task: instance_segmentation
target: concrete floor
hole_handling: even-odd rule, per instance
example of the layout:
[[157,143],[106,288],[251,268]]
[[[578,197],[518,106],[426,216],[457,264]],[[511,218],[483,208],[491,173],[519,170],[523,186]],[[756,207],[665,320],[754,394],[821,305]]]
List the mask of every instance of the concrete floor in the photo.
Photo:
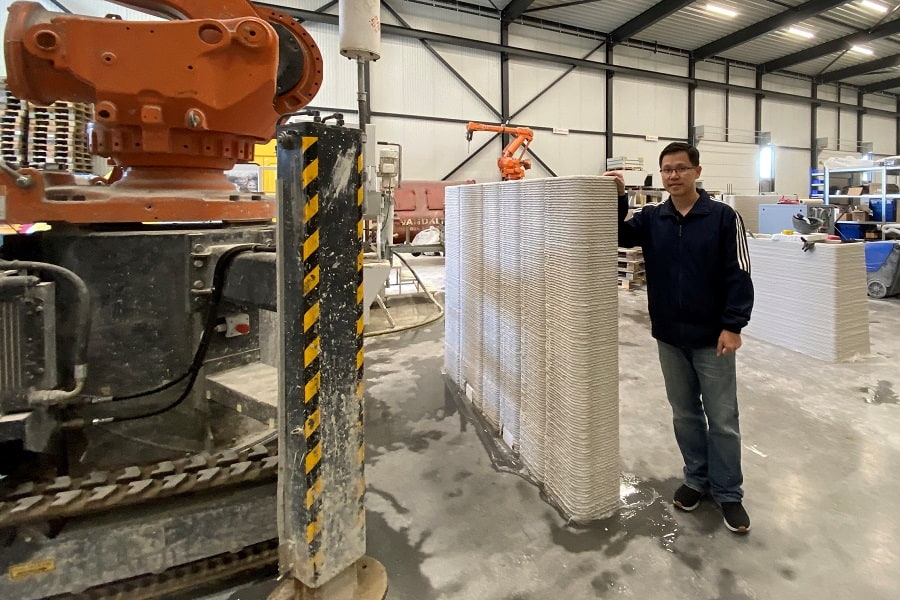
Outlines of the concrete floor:
[[[677,513],[669,503],[681,470],[653,340],[649,333],[645,292],[619,292],[622,502],[620,515],[588,528],[570,527],[503,454],[498,454],[454,395],[446,393],[441,373],[443,358],[443,322],[398,335],[375,338],[367,342],[367,492],[369,554],[384,563],[390,578],[389,600],[528,600],[608,598],[718,600],[844,598],[891,599],[900,597],[900,476],[900,400],[895,389],[900,380],[900,299],[869,302],[873,354],[842,364],[825,363],[748,338],[738,356],[744,450],[745,502],[754,525],[750,534],[739,538],[725,529],[718,508],[707,499],[693,514]],[[204,596],[208,600],[253,600],[264,597],[273,584],[264,577]],[[815,323],[815,316],[798,315],[798,331]],[[440,268],[431,257],[422,257],[427,271]]]

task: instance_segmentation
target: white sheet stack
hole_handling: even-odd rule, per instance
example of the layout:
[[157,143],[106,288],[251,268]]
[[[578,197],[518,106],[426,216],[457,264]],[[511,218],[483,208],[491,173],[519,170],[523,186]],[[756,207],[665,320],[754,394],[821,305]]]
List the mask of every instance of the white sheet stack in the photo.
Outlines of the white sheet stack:
[[497,429],[500,425],[500,306],[502,293],[500,275],[502,222],[500,203],[501,183],[484,184],[483,193],[483,221],[482,225],[484,252],[483,261],[483,283],[482,318],[483,327],[482,356],[482,411],[487,421]]
[[750,250],[755,296],[755,302],[750,324],[745,330],[748,335],[816,358],[831,361],[842,361],[870,351],[864,251],[864,244],[816,244],[813,250],[804,253],[798,235],[780,239],[776,236],[748,240]]
[[[615,181],[600,177],[565,177],[460,187],[460,236],[448,232],[447,239],[458,239],[463,250],[457,254],[448,249],[447,260],[463,260],[457,271],[448,265],[449,273],[459,272],[462,335],[460,343],[464,384],[476,376],[475,362],[484,365],[473,402],[491,423],[498,421],[503,435],[558,505],[574,520],[587,521],[607,516],[619,506],[618,428],[617,249]],[[473,228],[483,235],[484,255],[477,255],[467,224],[476,210],[468,201],[480,195],[483,199],[482,227]],[[475,332],[471,314],[476,306],[481,310],[481,331]],[[483,259],[480,269],[464,261]],[[480,288],[468,280],[471,275],[480,277]],[[468,295],[482,293],[476,301]]]
[[462,379],[457,382],[478,409],[482,408],[482,311],[483,289],[483,188],[479,186],[460,186],[460,213],[458,238],[460,247],[459,258],[460,297],[461,301],[460,340],[462,371]]
[[616,192],[614,180],[582,177],[547,181],[546,205],[547,241],[547,354],[546,489],[575,520],[590,520],[615,510],[619,499],[618,431],[618,329]]
[[547,179],[532,180],[526,185],[520,186],[520,275],[518,284],[521,301],[521,400],[519,450],[521,459],[538,481],[545,481],[545,439],[547,404],[546,390],[547,378],[547,354],[546,253],[545,242],[547,233],[545,193]]
[[520,192],[524,187],[518,182],[507,182],[502,184],[500,195],[500,213],[499,226],[500,232],[499,291],[499,342],[500,430],[507,445],[515,449],[519,448],[521,408],[521,350],[522,322],[519,281],[521,277],[521,245],[520,234],[522,214]]
[[445,359],[444,370],[457,385],[462,379],[461,344],[460,346],[461,328],[460,241],[460,186],[454,186],[445,189],[445,295],[444,303],[445,341]]

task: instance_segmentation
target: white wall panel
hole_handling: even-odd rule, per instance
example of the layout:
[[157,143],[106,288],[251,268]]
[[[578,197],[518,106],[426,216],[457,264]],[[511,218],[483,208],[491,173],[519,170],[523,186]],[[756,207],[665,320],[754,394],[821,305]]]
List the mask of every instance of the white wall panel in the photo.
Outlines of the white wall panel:
[[775,192],[779,194],[796,194],[802,198],[809,197],[810,175],[810,151],[781,148],[776,147],[774,161]]
[[[495,54],[472,49],[446,46],[434,44],[434,47],[443,59],[448,63],[499,112],[501,102],[501,96],[499,72],[500,64],[499,57]],[[456,76],[444,66],[425,49],[432,61],[434,66],[424,73],[399,73],[388,66],[386,75],[388,82],[396,79],[399,75],[410,80],[413,85],[433,85],[439,93],[446,88],[463,88],[462,84]],[[471,110],[478,114],[492,115],[492,111],[471,92],[467,90],[464,95],[470,100],[460,107],[463,112]],[[497,117],[470,117],[476,119],[490,118],[496,121]],[[421,42],[415,41],[423,48]]]
[[837,150],[843,150],[853,152],[857,151],[857,115],[855,111],[842,109],[840,112],[840,146]]
[[[605,170],[605,136],[599,135],[577,134],[560,135],[545,131],[537,131],[531,146],[541,158],[558,176],[571,175],[601,175]],[[533,178],[543,176],[545,172],[537,161],[533,160],[533,169],[526,173],[526,178]]]
[[872,108],[895,112],[897,108],[897,101],[895,98],[872,94],[868,94],[863,96],[864,106]]
[[800,80],[794,77],[775,75],[766,75],[763,79],[763,89],[796,95],[809,98],[811,90],[811,83],[808,81]]
[[817,138],[828,137],[831,144],[836,143],[837,136],[838,112],[837,108],[828,108],[820,107],[817,111]]
[[[439,180],[488,140],[493,134],[487,132],[475,135],[470,143],[465,140],[465,126],[457,123],[429,122],[416,119],[382,118],[375,117],[373,121],[379,140],[399,143],[402,147],[402,172],[404,179]],[[474,179],[478,181],[499,181],[499,172],[496,162],[502,148],[498,139],[486,148],[452,176],[452,180]]]
[[758,157],[757,146],[750,144],[729,143],[703,140],[697,145],[700,152],[700,163],[703,168],[701,178],[704,188],[709,191],[716,191],[741,195],[753,195],[758,194],[759,187],[758,180]]
[[605,49],[601,47],[596,50],[600,44],[598,40],[564,34],[554,30],[537,29],[533,27],[528,27],[512,22],[509,29],[509,45],[526,49],[601,62],[605,62]]
[[[395,2],[391,5],[398,13],[412,28],[458,36],[469,39],[495,43],[499,43],[499,25],[496,19],[474,15],[460,11],[442,10],[427,5],[408,2]],[[382,5],[382,19],[384,23],[397,23],[392,15]]]
[[662,184],[659,172],[659,154],[671,141],[648,141],[638,138],[629,138],[617,136],[613,140],[613,157],[625,157],[631,159],[643,159],[644,163],[644,170],[653,176],[653,186],[661,188]]
[[863,131],[862,140],[873,143],[873,151],[876,154],[887,155],[896,155],[898,150],[896,146],[897,130],[897,124],[895,119],[876,115],[863,115]]
[[751,95],[732,93],[729,96],[729,129],[733,132],[735,136],[740,136],[739,141],[746,142],[754,142],[755,116],[755,97]]
[[726,69],[723,63],[708,61],[702,61],[696,64],[695,71],[696,78],[709,81],[713,81],[721,83],[725,83],[725,73]]
[[[330,107],[354,112],[358,111],[357,94],[357,73],[356,62],[348,59],[340,55],[338,29],[336,25],[308,22],[303,25],[319,47],[323,58],[323,85],[310,105],[315,106]],[[379,61],[373,64],[371,76],[375,87],[376,74],[383,62]]]
[[[531,126],[538,126],[595,131],[603,131],[605,127],[605,75],[601,72],[575,69],[514,118],[513,122]],[[511,102],[514,114],[518,112],[518,108],[544,88],[533,89],[531,82],[538,77],[533,75],[536,64],[510,61],[511,96],[515,89],[516,100]],[[520,90],[530,90],[526,96],[519,95]]]
[[836,85],[819,85],[817,92],[817,98],[828,101],[838,101],[838,89]]
[[804,147],[809,148],[810,138],[811,109],[809,104],[803,103],[788,102],[779,100],[764,99],[762,106],[762,130],[771,132],[772,142],[777,145]]
[[682,76],[688,76],[688,58],[640,48],[623,46],[617,46],[613,53],[613,64]]
[[696,125],[705,125],[723,129],[726,127],[725,118],[725,109],[726,101],[724,92],[717,90],[707,90],[703,88],[696,90],[695,121]]
[[731,66],[730,83],[736,85],[754,87],[756,83],[756,78],[755,71],[746,68]]
[[658,82],[653,82],[616,75],[613,80],[613,93],[614,103],[613,114],[614,132],[619,133],[630,133],[663,137],[687,138],[687,116],[688,94],[687,85]]
[[[416,39],[385,37],[382,41],[382,58],[372,66],[372,106],[375,111],[455,118],[479,121],[495,121],[496,117],[490,110],[459,82],[452,72],[443,65]],[[480,65],[461,73],[465,78],[470,74],[485,70],[499,74],[499,56],[487,53],[478,56],[473,52],[469,59],[471,65]]]
[[844,103],[848,103],[854,105],[856,105],[858,101],[858,93],[855,89],[851,89],[846,87],[841,87],[840,92],[840,101]]

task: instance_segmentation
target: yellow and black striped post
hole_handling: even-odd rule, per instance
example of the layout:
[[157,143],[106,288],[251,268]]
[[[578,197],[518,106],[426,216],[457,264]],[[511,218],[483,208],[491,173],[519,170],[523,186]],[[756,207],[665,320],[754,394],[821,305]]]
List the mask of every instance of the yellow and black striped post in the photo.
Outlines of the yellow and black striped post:
[[365,554],[363,407],[362,403],[363,337],[361,134],[358,130],[312,123],[287,125],[279,130],[278,167],[278,305],[281,345],[279,403],[279,527],[282,569],[308,587],[317,588],[348,569]]

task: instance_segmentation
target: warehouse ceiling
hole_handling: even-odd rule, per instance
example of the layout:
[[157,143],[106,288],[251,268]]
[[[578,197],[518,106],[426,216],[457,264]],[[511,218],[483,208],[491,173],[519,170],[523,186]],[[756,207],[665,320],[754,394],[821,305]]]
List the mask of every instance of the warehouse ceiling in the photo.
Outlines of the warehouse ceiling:
[[766,73],[785,71],[807,75],[822,83],[842,82],[858,86],[867,92],[887,91],[900,94],[900,0],[710,0],[691,1],[675,0],[470,0],[470,4],[492,9],[504,20],[551,26],[557,24],[604,34],[614,43],[637,41],[688,51],[696,60],[717,57],[754,65]]

